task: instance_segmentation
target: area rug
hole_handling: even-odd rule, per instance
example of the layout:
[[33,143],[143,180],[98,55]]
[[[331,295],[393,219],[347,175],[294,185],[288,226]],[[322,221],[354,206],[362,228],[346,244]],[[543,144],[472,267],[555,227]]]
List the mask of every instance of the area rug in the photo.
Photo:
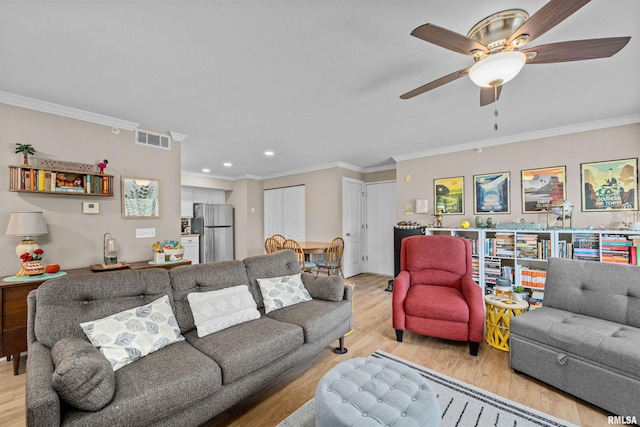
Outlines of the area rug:
[[[526,427],[532,426],[567,427],[577,427],[575,425],[476,387],[420,366],[377,349],[371,356],[378,358],[388,359],[401,363],[414,369],[422,375],[431,386],[436,395],[442,411],[442,420],[441,427],[464,427],[468,426],[485,427],[493,426]],[[311,399],[279,424],[278,427],[315,427],[314,401]]]

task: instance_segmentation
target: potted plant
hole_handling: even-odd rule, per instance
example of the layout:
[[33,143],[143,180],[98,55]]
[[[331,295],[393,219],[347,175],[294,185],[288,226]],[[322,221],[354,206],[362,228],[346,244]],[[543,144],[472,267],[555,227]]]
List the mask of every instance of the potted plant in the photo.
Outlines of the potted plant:
[[28,166],[28,155],[33,155],[37,151],[33,148],[31,144],[22,144],[16,143],[16,146],[15,153],[22,153],[23,155],[23,164]]
[[524,287],[520,285],[518,285],[514,287],[512,292],[512,296],[515,301],[524,301],[523,293],[524,291]]

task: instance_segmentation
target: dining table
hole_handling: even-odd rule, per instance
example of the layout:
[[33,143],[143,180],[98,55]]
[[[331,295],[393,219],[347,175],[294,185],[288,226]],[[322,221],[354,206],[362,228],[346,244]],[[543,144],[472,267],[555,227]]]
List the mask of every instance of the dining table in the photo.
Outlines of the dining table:
[[299,243],[303,250],[306,260],[312,261],[312,255],[317,254],[324,254],[326,250],[329,245],[329,242],[299,242]]

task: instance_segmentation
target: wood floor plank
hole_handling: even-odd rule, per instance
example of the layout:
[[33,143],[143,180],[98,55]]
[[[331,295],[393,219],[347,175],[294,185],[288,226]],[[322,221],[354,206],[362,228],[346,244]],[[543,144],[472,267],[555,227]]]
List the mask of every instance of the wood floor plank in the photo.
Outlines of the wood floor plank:
[[[345,355],[336,355],[329,346],[312,359],[298,365],[260,391],[231,408],[208,423],[212,427],[235,427],[274,426],[314,396],[316,386],[322,376],[339,362],[355,357],[365,357],[379,349],[507,398],[585,427],[598,427],[607,425],[607,412],[588,404],[525,375],[515,374],[508,366],[508,353],[490,347],[483,342],[477,357],[470,356],[468,344],[426,337],[406,332],[402,343],[397,343],[391,320],[391,293],[385,291],[389,277],[365,274],[349,278],[354,282],[355,330],[344,342],[350,351]],[[25,426],[24,394],[26,375],[13,376],[12,363],[0,359],[0,426]]]

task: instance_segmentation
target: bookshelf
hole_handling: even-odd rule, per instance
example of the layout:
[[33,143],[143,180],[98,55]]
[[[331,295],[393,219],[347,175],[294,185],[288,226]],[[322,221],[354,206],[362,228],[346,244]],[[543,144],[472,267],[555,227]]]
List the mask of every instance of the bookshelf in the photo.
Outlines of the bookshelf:
[[92,171],[80,171],[76,168],[72,169],[57,169],[35,166],[19,165],[10,165],[9,191],[33,193],[110,197],[114,196],[113,187],[115,178],[111,175],[96,173]]
[[640,248],[640,231],[616,230],[562,229],[521,230],[442,228],[425,228],[425,235],[448,235],[464,237],[472,241],[472,257],[474,278],[486,295],[492,293],[498,276],[508,278],[515,286],[519,285],[525,288],[526,298],[533,308],[543,305],[547,263],[549,257],[560,257],[602,262],[614,262],[624,264],[639,264],[638,255]]

